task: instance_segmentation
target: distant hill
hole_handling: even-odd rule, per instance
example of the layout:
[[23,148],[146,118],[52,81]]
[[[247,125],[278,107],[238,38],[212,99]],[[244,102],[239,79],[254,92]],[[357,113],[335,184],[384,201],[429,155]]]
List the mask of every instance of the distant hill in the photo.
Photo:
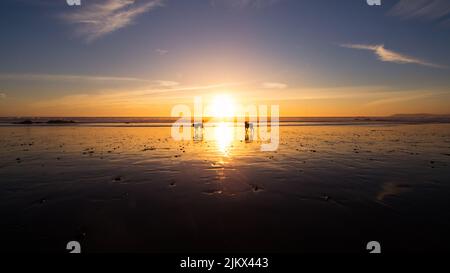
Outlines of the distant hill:
[[420,113],[418,114],[398,114],[392,115],[389,117],[398,118],[450,118],[450,114],[443,114],[445,115],[435,114]]

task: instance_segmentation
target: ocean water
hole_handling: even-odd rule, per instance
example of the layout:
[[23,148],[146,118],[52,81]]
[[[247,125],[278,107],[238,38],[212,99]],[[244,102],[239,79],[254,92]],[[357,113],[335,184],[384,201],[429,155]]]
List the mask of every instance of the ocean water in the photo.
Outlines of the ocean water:
[[0,125],[0,225],[1,242],[5,249],[13,251],[46,251],[65,252],[66,242],[79,240],[85,252],[251,252],[365,252],[366,242],[378,240],[385,252],[448,250],[450,221],[448,210],[450,206],[450,124],[402,124],[398,122],[372,122],[308,123],[293,121],[280,127],[280,143],[277,151],[261,152],[261,140],[241,140],[234,137],[235,131],[243,128],[218,126],[204,129],[212,138],[174,141],[168,126],[145,126],[156,122],[145,120],[136,124],[101,122],[95,120],[82,125],[42,126]]
[[[419,123],[450,123],[450,116],[446,115],[442,116],[430,115],[393,115],[395,116],[381,117],[280,117],[279,119],[281,123],[280,125],[301,125],[332,124],[336,125],[351,124],[389,124],[396,123],[402,124],[411,123],[415,124]],[[10,126],[14,123],[21,122],[27,120],[37,123],[36,125],[42,125],[50,120],[56,120],[75,121],[79,126],[86,125],[93,125],[95,124],[112,126],[112,124],[126,126],[144,126],[146,125],[153,126],[157,125],[162,126],[170,126],[180,118],[173,117],[0,117],[0,126]]]

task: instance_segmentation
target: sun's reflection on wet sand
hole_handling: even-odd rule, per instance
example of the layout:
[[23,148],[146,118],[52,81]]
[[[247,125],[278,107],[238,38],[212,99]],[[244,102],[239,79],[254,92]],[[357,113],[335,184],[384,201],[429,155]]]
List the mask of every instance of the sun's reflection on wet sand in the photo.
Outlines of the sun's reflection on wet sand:
[[228,156],[229,156],[230,149],[232,145],[232,143],[234,139],[234,134],[235,130],[234,126],[228,124],[224,122],[220,122],[215,128],[214,126],[214,132],[215,140],[217,147],[218,151],[220,151],[223,155]]
[[234,125],[236,124],[228,122],[222,121],[221,122],[213,123],[206,125],[204,128],[194,129],[194,142],[201,140],[202,142],[209,143],[209,142],[213,144],[213,150],[214,154],[221,156],[229,157],[235,141],[239,141],[239,139],[236,135],[238,128]]

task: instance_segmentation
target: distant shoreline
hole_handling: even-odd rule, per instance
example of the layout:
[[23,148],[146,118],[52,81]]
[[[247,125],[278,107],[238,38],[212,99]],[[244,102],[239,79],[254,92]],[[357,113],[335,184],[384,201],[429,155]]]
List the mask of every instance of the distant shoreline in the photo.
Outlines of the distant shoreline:
[[[122,124],[129,125],[172,124],[181,118],[167,117],[0,117],[0,123],[2,126],[7,125],[47,126],[63,125],[61,126],[96,124]],[[294,123],[300,123],[299,125],[327,124],[334,125],[332,124],[340,125],[347,124],[351,125],[356,124],[390,124],[409,123],[413,124],[434,123],[450,123],[450,115],[406,115],[401,114],[392,116],[376,117],[372,116],[364,117],[365,116],[358,117],[280,117],[280,123],[287,125]],[[237,119],[226,119],[227,122],[237,121]],[[210,121],[210,118],[203,118],[204,122]]]
[[[407,125],[436,124],[450,124],[450,119],[445,120],[346,120],[332,121],[328,120],[316,121],[285,121],[281,120],[278,125],[281,127],[294,126],[384,126]],[[175,122],[148,122],[150,121],[142,122],[122,122],[118,121],[112,122],[98,122],[60,122],[56,123],[40,122],[32,123],[12,122],[0,122],[0,128],[3,127],[114,127],[123,128],[127,127],[134,128],[159,127],[172,127]],[[205,127],[216,127],[219,122],[211,122],[205,123]],[[230,126],[239,127],[238,123],[226,122]],[[191,128],[191,123],[187,122],[186,125]],[[254,126],[257,126],[265,123],[259,123]],[[270,120],[268,124],[270,127]]]

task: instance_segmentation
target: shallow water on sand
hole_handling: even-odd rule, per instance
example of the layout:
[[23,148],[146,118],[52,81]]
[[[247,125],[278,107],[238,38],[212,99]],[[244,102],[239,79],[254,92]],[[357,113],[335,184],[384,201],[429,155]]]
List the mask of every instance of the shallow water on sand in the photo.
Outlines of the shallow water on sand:
[[450,222],[448,211],[450,204],[450,124],[342,126],[280,126],[280,146],[276,152],[261,152],[261,141],[237,141],[228,130],[211,132],[218,137],[208,140],[175,142],[170,135],[170,128],[64,126],[46,127],[32,126],[0,127],[0,240],[5,249],[13,251],[64,251],[67,241],[79,240],[85,252],[123,252],[240,251],[276,252],[341,251],[364,251],[367,241],[378,240],[385,251],[448,250]]

